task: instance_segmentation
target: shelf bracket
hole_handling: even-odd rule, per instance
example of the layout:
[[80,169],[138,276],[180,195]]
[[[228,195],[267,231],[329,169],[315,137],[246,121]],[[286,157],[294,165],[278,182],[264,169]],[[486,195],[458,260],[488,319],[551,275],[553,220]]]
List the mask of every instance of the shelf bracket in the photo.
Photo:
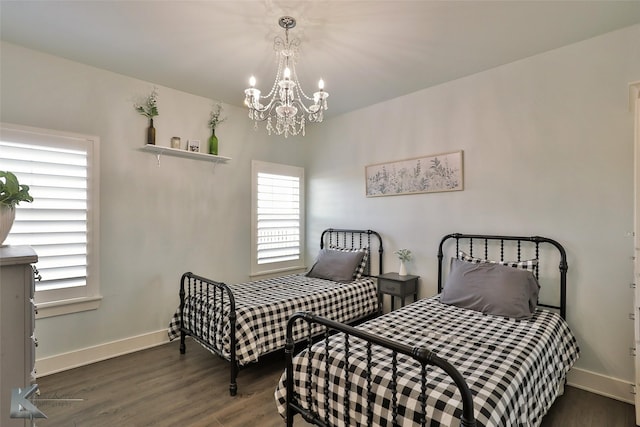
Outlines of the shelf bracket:
[[160,167],[160,162],[161,154],[160,152],[156,154],[157,163],[157,167]]

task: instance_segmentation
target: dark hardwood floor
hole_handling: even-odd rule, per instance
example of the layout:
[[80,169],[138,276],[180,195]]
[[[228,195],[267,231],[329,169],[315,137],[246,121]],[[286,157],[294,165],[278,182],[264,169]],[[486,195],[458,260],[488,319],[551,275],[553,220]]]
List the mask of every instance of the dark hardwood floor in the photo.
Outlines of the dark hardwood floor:
[[[180,355],[178,341],[146,350],[37,379],[41,394],[35,403],[49,418],[45,420],[38,420],[37,425],[45,427],[70,426],[76,427],[153,426],[213,426],[258,426],[262,427],[283,426],[283,421],[277,412],[273,395],[275,386],[283,370],[285,360],[281,354],[275,354],[241,371],[238,378],[239,392],[235,398],[228,395],[229,372],[227,363],[188,339],[186,355]],[[542,423],[542,427],[635,427],[634,406],[567,386],[565,394],[558,399]],[[295,426],[309,426],[298,415]]]

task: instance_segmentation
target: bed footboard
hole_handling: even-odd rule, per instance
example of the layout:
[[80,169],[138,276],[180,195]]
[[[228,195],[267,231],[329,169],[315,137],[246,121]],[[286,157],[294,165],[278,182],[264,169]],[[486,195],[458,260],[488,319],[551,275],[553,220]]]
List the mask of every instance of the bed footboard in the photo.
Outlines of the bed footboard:
[[229,287],[224,283],[215,281],[187,272],[181,278],[179,295],[180,299],[180,353],[184,354],[186,350],[185,339],[187,335],[198,341],[204,347],[230,361],[230,395],[235,396],[237,392],[237,376],[239,368],[236,358],[236,333],[230,333],[228,338],[230,343],[229,348],[230,354],[225,356],[222,351],[223,345],[225,325],[228,320],[228,331],[236,331],[236,307],[234,295]]
[[[294,387],[294,355],[295,349],[294,328],[300,328],[295,323],[300,320],[306,321],[310,332],[312,324],[325,325],[325,339],[337,332],[344,334],[344,347],[340,350],[344,355],[344,368],[342,373],[346,391],[342,402],[337,403],[346,406],[344,424],[349,425],[349,407],[350,403],[349,390],[350,384],[354,379],[349,370],[350,358],[349,341],[352,336],[366,341],[367,354],[366,361],[366,388],[362,393],[367,395],[368,408],[361,408],[366,413],[367,425],[372,425],[374,417],[372,403],[374,399],[372,388],[372,346],[376,345],[391,350],[392,357],[391,364],[392,373],[390,410],[394,426],[399,415],[398,407],[399,393],[396,380],[398,375],[396,360],[398,354],[403,354],[416,360],[422,367],[421,389],[419,399],[422,408],[421,417],[421,425],[427,425],[426,405],[427,407],[426,366],[433,365],[443,370],[455,383],[462,397],[462,415],[459,424],[464,427],[476,427],[472,395],[462,375],[449,363],[426,348],[407,346],[367,332],[305,312],[300,312],[292,315],[287,324],[287,334],[285,350],[286,356],[286,426],[293,426],[294,415],[299,414],[308,422],[322,426],[328,426],[328,416],[323,420],[311,407],[310,389],[307,395],[307,409],[297,399]],[[328,388],[325,386],[324,407],[325,415],[330,412],[330,402]],[[324,373],[329,371],[329,354],[325,344],[325,360]],[[309,362],[306,371],[308,378],[307,384],[316,383],[310,379],[313,371]],[[307,340],[307,354],[311,354],[312,339],[310,335]]]

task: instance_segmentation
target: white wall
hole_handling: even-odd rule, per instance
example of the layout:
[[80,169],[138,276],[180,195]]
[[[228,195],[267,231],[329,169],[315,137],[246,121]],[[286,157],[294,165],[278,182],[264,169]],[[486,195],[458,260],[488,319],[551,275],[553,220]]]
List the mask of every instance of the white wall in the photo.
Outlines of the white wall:
[[[317,235],[327,226],[373,228],[385,236],[387,272],[395,269],[394,249],[408,247],[416,254],[409,271],[421,275],[420,298],[435,294],[436,248],[441,235],[452,232],[539,234],[555,238],[565,245],[569,258],[568,318],[583,350],[578,368],[631,383],[634,369],[628,351],[633,339],[631,312],[632,250],[633,174],[632,117],[627,108],[628,82],[640,80],[640,25],[629,28],[353,112],[309,128],[305,139],[267,137],[263,131],[255,133],[243,109],[225,106],[229,120],[218,129],[222,155],[233,158],[227,165],[164,157],[158,169],[154,155],[138,151],[144,142],[145,119],[132,109],[133,97],[149,93],[153,84],[39,53],[3,42],[0,81],[0,121],[95,135],[101,137],[101,287],[104,300],[98,310],[36,321],[40,359],[163,330],[178,301],[176,284],[186,269],[229,283],[249,278],[250,160],[255,159],[307,166],[308,253],[313,256],[317,250]],[[375,198],[364,197],[364,165],[460,149],[465,151],[465,191],[458,192]],[[212,100],[159,86],[158,144],[167,144],[171,136],[207,138],[206,121]]]
[[[255,132],[243,109],[225,106],[224,114],[229,118],[215,131],[220,141],[220,155],[233,158],[227,165],[163,156],[159,168],[154,155],[138,150],[144,144],[147,119],[133,110],[134,99],[151,93],[152,84],[2,42],[0,121],[100,136],[101,142],[101,292],[104,298],[98,310],[37,320],[38,359],[164,330],[177,305],[179,280],[183,272],[190,271],[219,280],[231,282],[248,279],[250,264],[250,161],[255,159],[303,166],[303,144],[295,139],[268,138],[263,130]],[[210,136],[207,122],[213,101],[209,99],[158,86],[160,115],[154,120],[157,131],[157,145],[167,145],[173,135],[205,141]]]
[[[582,347],[578,368],[633,383],[633,363],[628,351],[633,342],[633,322],[627,317],[632,310],[632,293],[628,284],[633,281],[633,239],[627,234],[633,230],[633,118],[628,109],[628,83],[640,80],[640,26],[635,26],[376,105],[330,120],[314,135],[308,166],[308,230],[311,237],[327,226],[362,227],[378,230],[386,239],[385,271],[397,271],[396,248],[409,248],[416,254],[408,272],[421,275],[420,298],[436,293],[436,250],[441,236],[453,232],[536,235],[552,237],[563,243],[568,253],[568,320]],[[365,198],[364,165],[457,150],[464,149],[464,191],[460,192]]]

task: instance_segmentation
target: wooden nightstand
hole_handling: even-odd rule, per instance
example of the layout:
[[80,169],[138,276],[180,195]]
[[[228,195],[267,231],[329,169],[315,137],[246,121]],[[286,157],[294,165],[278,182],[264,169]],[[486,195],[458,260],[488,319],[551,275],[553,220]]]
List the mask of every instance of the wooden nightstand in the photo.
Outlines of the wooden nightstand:
[[405,297],[412,294],[415,302],[417,298],[418,278],[421,276],[413,275],[406,275],[402,276],[397,273],[393,272],[391,273],[387,273],[377,276],[378,282],[378,291],[381,303],[384,294],[389,294],[391,297],[391,310],[394,310],[394,297],[402,297],[402,306],[405,306]]

